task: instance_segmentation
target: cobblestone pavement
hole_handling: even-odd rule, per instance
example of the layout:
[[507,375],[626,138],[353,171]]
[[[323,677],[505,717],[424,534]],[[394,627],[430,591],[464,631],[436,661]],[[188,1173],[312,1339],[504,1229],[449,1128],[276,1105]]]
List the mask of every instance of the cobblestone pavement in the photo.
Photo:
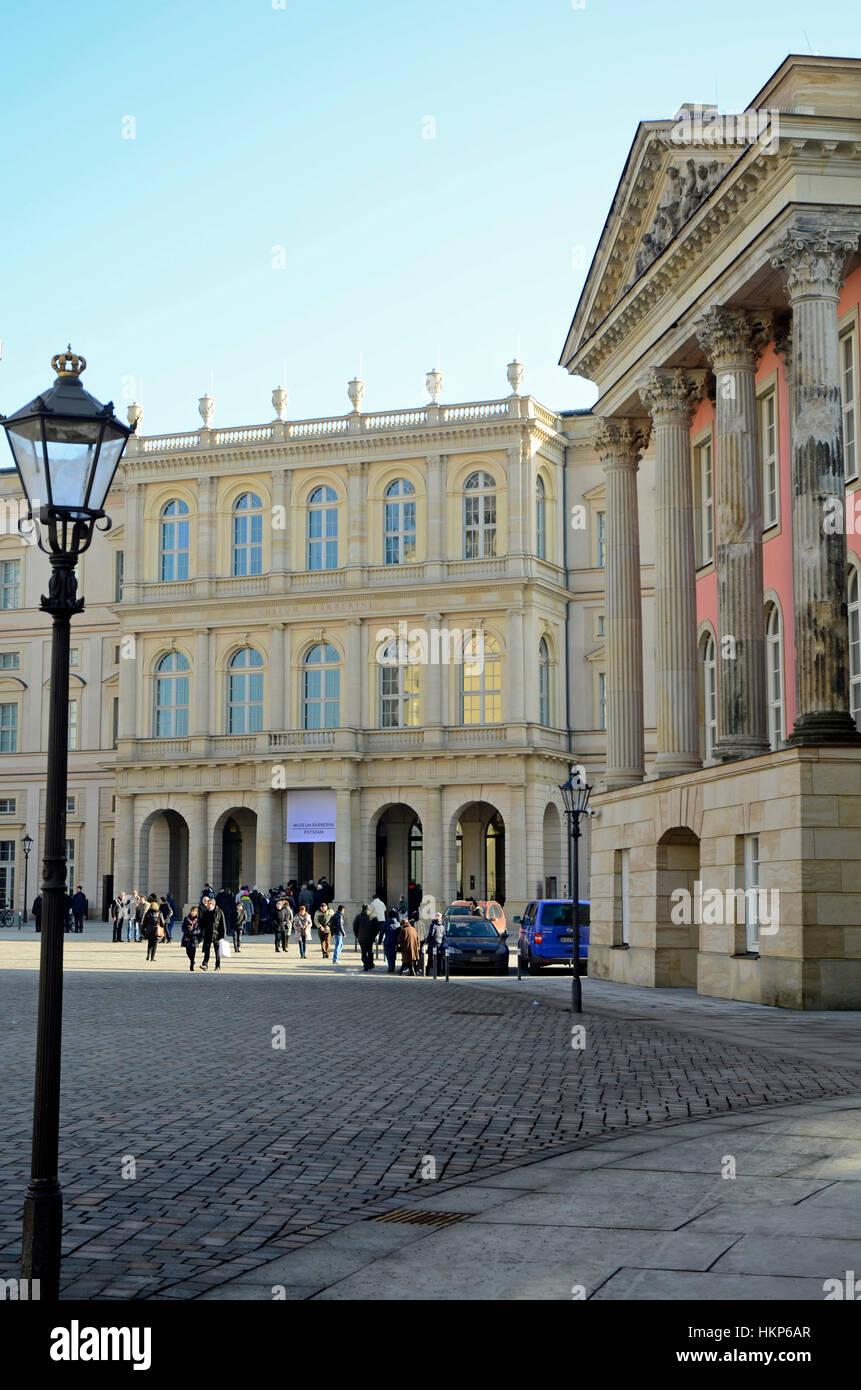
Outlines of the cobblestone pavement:
[[[572,1049],[564,986],[550,980],[473,985],[362,975],[350,950],[337,970],[312,955],[307,965],[275,957],[271,942],[252,942],[221,972],[189,976],[177,945],[161,949],[155,965],[145,966],[142,947],[75,941],[66,958],[61,1177],[65,1193],[64,1297],[195,1297],[369,1214],[399,1207],[422,1190],[421,1163],[429,1155],[443,1184],[474,1173],[488,1174],[631,1127],[858,1092],[861,1066],[832,1065],[747,1042],[674,1029],[669,1008],[653,1019],[618,1002],[602,1013],[599,987],[588,990],[585,1047]],[[0,1036],[3,1048],[0,1277],[15,1275],[20,1249],[20,1206],[28,1175],[37,979],[35,942],[0,944]],[[273,1030],[283,1026],[286,1047],[273,1047]]]

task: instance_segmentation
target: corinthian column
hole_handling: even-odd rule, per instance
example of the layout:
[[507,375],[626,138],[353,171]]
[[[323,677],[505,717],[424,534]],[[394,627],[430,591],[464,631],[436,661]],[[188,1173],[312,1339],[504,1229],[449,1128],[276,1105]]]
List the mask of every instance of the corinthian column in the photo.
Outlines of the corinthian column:
[[850,713],[845,528],[825,526],[830,515],[842,516],[845,492],[837,305],[846,259],[858,246],[858,233],[797,230],[789,231],[772,249],[772,266],[783,271],[792,314],[791,401],[791,455],[793,567],[795,621],[797,715],[788,741],[795,744],[856,743],[859,737]]
[[644,764],[642,627],[637,479],[639,460],[648,443],[648,426],[635,420],[602,418],[593,443],[603,466],[606,494],[605,570],[606,698],[607,753],[604,785],[609,791],[643,780]]
[[763,601],[761,465],[758,436],[755,379],[756,362],[771,333],[771,316],[753,315],[741,308],[711,307],[695,324],[699,342],[711,363],[716,377],[716,560],[718,611],[718,737],[713,754],[724,762],[768,751]]
[[671,368],[650,368],[638,382],[639,395],[650,413],[654,438],[656,475],[655,502],[656,548],[655,552],[657,747],[654,771],[659,778],[693,770],[701,765],[699,747],[695,572],[692,483],[690,461],[690,423],[695,405],[702,392],[704,372]]

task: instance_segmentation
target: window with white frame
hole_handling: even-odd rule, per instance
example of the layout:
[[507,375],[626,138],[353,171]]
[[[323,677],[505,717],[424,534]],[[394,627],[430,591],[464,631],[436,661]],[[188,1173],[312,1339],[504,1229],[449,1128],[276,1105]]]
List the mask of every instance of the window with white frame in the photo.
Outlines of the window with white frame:
[[0,752],[11,753],[17,752],[18,717],[18,705],[14,702],[0,703]]
[[307,527],[307,569],[311,571],[333,570],[338,568],[338,513],[336,492],[330,486],[319,486],[312,491],[308,500]]
[[709,437],[696,448],[697,474],[700,508],[699,551],[699,562],[702,567],[714,561],[714,496],[713,473],[713,440]]
[[76,808],[76,797],[73,795],[66,797],[66,815],[74,815]]
[[856,332],[854,326],[841,335],[839,342],[840,356],[844,459],[844,471],[846,480],[855,479],[858,475],[857,416],[857,343]]
[[15,814],[17,805],[16,798],[6,798],[0,798],[0,814],[9,815]]
[[621,905],[621,937],[623,945],[629,945],[630,941],[630,851],[627,847],[620,851]]
[[227,732],[231,734],[243,734],[259,732],[263,726],[263,658],[255,648],[247,647],[235,653],[229,663],[227,709]]
[[111,748],[116,749],[118,745],[119,707],[119,697],[113,697],[111,704]]
[[760,396],[758,402],[759,424],[759,437],[762,473],[763,530],[767,529],[777,524],[779,519],[779,475],[777,409],[777,390],[773,387]]
[[189,567],[189,536],[188,505],[181,499],[172,499],[162,508],[160,523],[160,555],[159,578],[163,583],[188,579]]
[[311,648],[305,657],[303,673],[303,729],[308,730],[334,729],[340,727],[340,656],[336,648],[330,644],[318,643]]
[[598,707],[598,728],[601,730],[606,730],[606,676],[604,672],[599,672],[597,678],[597,685],[598,693],[597,697]]
[[70,751],[77,750],[78,746],[79,732],[78,724],[79,710],[79,703],[77,699],[70,699],[68,705],[68,742],[67,746]]
[[784,727],[785,723],[782,638],[780,610],[775,603],[769,603],[766,607],[766,658],[768,726],[769,742],[772,750],[779,748],[784,738]]
[[497,504],[495,479],[488,472],[476,471],[468,477],[464,486],[463,516],[464,532],[464,558],[475,558],[492,557],[496,555]]
[[419,667],[400,660],[399,643],[396,639],[388,643],[381,654],[380,677],[380,698],[379,721],[380,728],[418,727],[419,721]]
[[66,839],[66,855],[68,870],[67,878],[69,882],[73,877],[72,871],[75,865],[76,849],[76,841],[72,838]]
[[20,670],[20,652],[16,651],[9,651],[0,653],[0,670]]
[[407,479],[396,479],[386,487],[384,505],[384,564],[391,565],[410,562],[415,559],[416,547],[416,506],[414,485]]
[[175,651],[164,655],[157,664],[154,691],[154,710],[153,733],[155,737],[183,737],[188,735],[189,675],[189,662],[183,653]]
[[249,491],[241,495],[234,503],[232,525],[232,575],[236,577],[261,575],[262,571],[263,507],[260,496]]
[[483,639],[474,636],[465,644],[461,669],[461,722],[465,725],[498,724],[502,719],[502,665],[500,648],[495,638],[483,634]]
[[124,551],[117,551],[115,555],[114,568],[114,601],[119,603],[122,599],[124,572]]
[[702,673],[703,719],[703,758],[706,762],[712,760],[717,736],[717,681],[716,648],[714,636],[709,631],[703,638],[700,645],[700,654]]
[[0,905],[9,908],[14,907],[15,878],[15,862],[16,844],[14,840],[0,840]]
[[0,609],[8,610],[20,608],[21,595],[21,561],[17,559],[0,561]]
[[551,722],[550,711],[550,654],[546,639],[542,638],[539,643],[538,662],[539,723],[544,726],[549,726]]
[[603,510],[596,513],[596,558],[597,566],[601,568],[605,567],[606,555],[606,514]]
[[859,604],[859,571],[856,565],[850,565],[848,569],[848,589],[849,668],[850,680],[850,709],[857,727],[861,732],[861,604]]
[[759,834],[749,834],[744,837],[744,870],[746,949],[752,953],[759,953],[759,922],[758,917],[760,861]]
[[80,648],[75,647],[70,649],[69,660],[70,668],[80,668]]
[[546,559],[546,494],[543,480],[539,474],[536,481],[536,553],[539,558]]

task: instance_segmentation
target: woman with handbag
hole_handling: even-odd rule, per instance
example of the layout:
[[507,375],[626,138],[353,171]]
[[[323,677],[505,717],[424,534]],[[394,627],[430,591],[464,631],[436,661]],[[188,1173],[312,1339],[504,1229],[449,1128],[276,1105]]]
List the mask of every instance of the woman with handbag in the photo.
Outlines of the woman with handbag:
[[155,894],[150,894],[148,901],[141,920],[141,930],[147,942],[146,962],[155,959],[158,941],[164,938],[165,933],[164,924],[164,919]]

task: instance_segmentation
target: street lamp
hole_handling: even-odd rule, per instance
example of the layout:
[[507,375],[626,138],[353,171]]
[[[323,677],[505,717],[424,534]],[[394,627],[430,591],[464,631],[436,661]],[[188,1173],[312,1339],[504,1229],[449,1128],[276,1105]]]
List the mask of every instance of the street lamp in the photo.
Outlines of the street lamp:
[[568,824],[568,850],[569,882],[572,894],[572,918],[574,942],[574,974],[572,984],[572,1012],[582,1013],[582,993],[580,977],[580,927],[579,904],[579,855],[580,819],[585,814],[589,814],[588,805],[592,789],[585,781],[579,768],[572,767],[567,781],[560,788]]
[[35,1090],[30,1183],[24,1200],[22,1278],[40,1280],[40,1298],[56,1301],[59,1296],[63,1196],[58,1179],[58,1157],[61,1056],[63,938],[66,886],[66,819],[70,618],[84,609],[84,599],[77,597],[76,560],[89,548],[97,522],[111,528],[103,507],[131,429],[115,419],[112,403],[103,405],[85,391],[79,379],[87,361],[68,350],[51,359],[57,378],[50,389],[8,417],[1,416],[30,513],[18,526],[35,532],[39,547],[48,554],[51,568],[48,596],[42,596],[40,608],[53,618],[49,715]]
[[33,843],[33,839],[29,834],[25,834],[22,840],[22,847],[25,861],[24,880],[24,896],[22,918],[22,924],[27,924],[28,878],[28,862]]

